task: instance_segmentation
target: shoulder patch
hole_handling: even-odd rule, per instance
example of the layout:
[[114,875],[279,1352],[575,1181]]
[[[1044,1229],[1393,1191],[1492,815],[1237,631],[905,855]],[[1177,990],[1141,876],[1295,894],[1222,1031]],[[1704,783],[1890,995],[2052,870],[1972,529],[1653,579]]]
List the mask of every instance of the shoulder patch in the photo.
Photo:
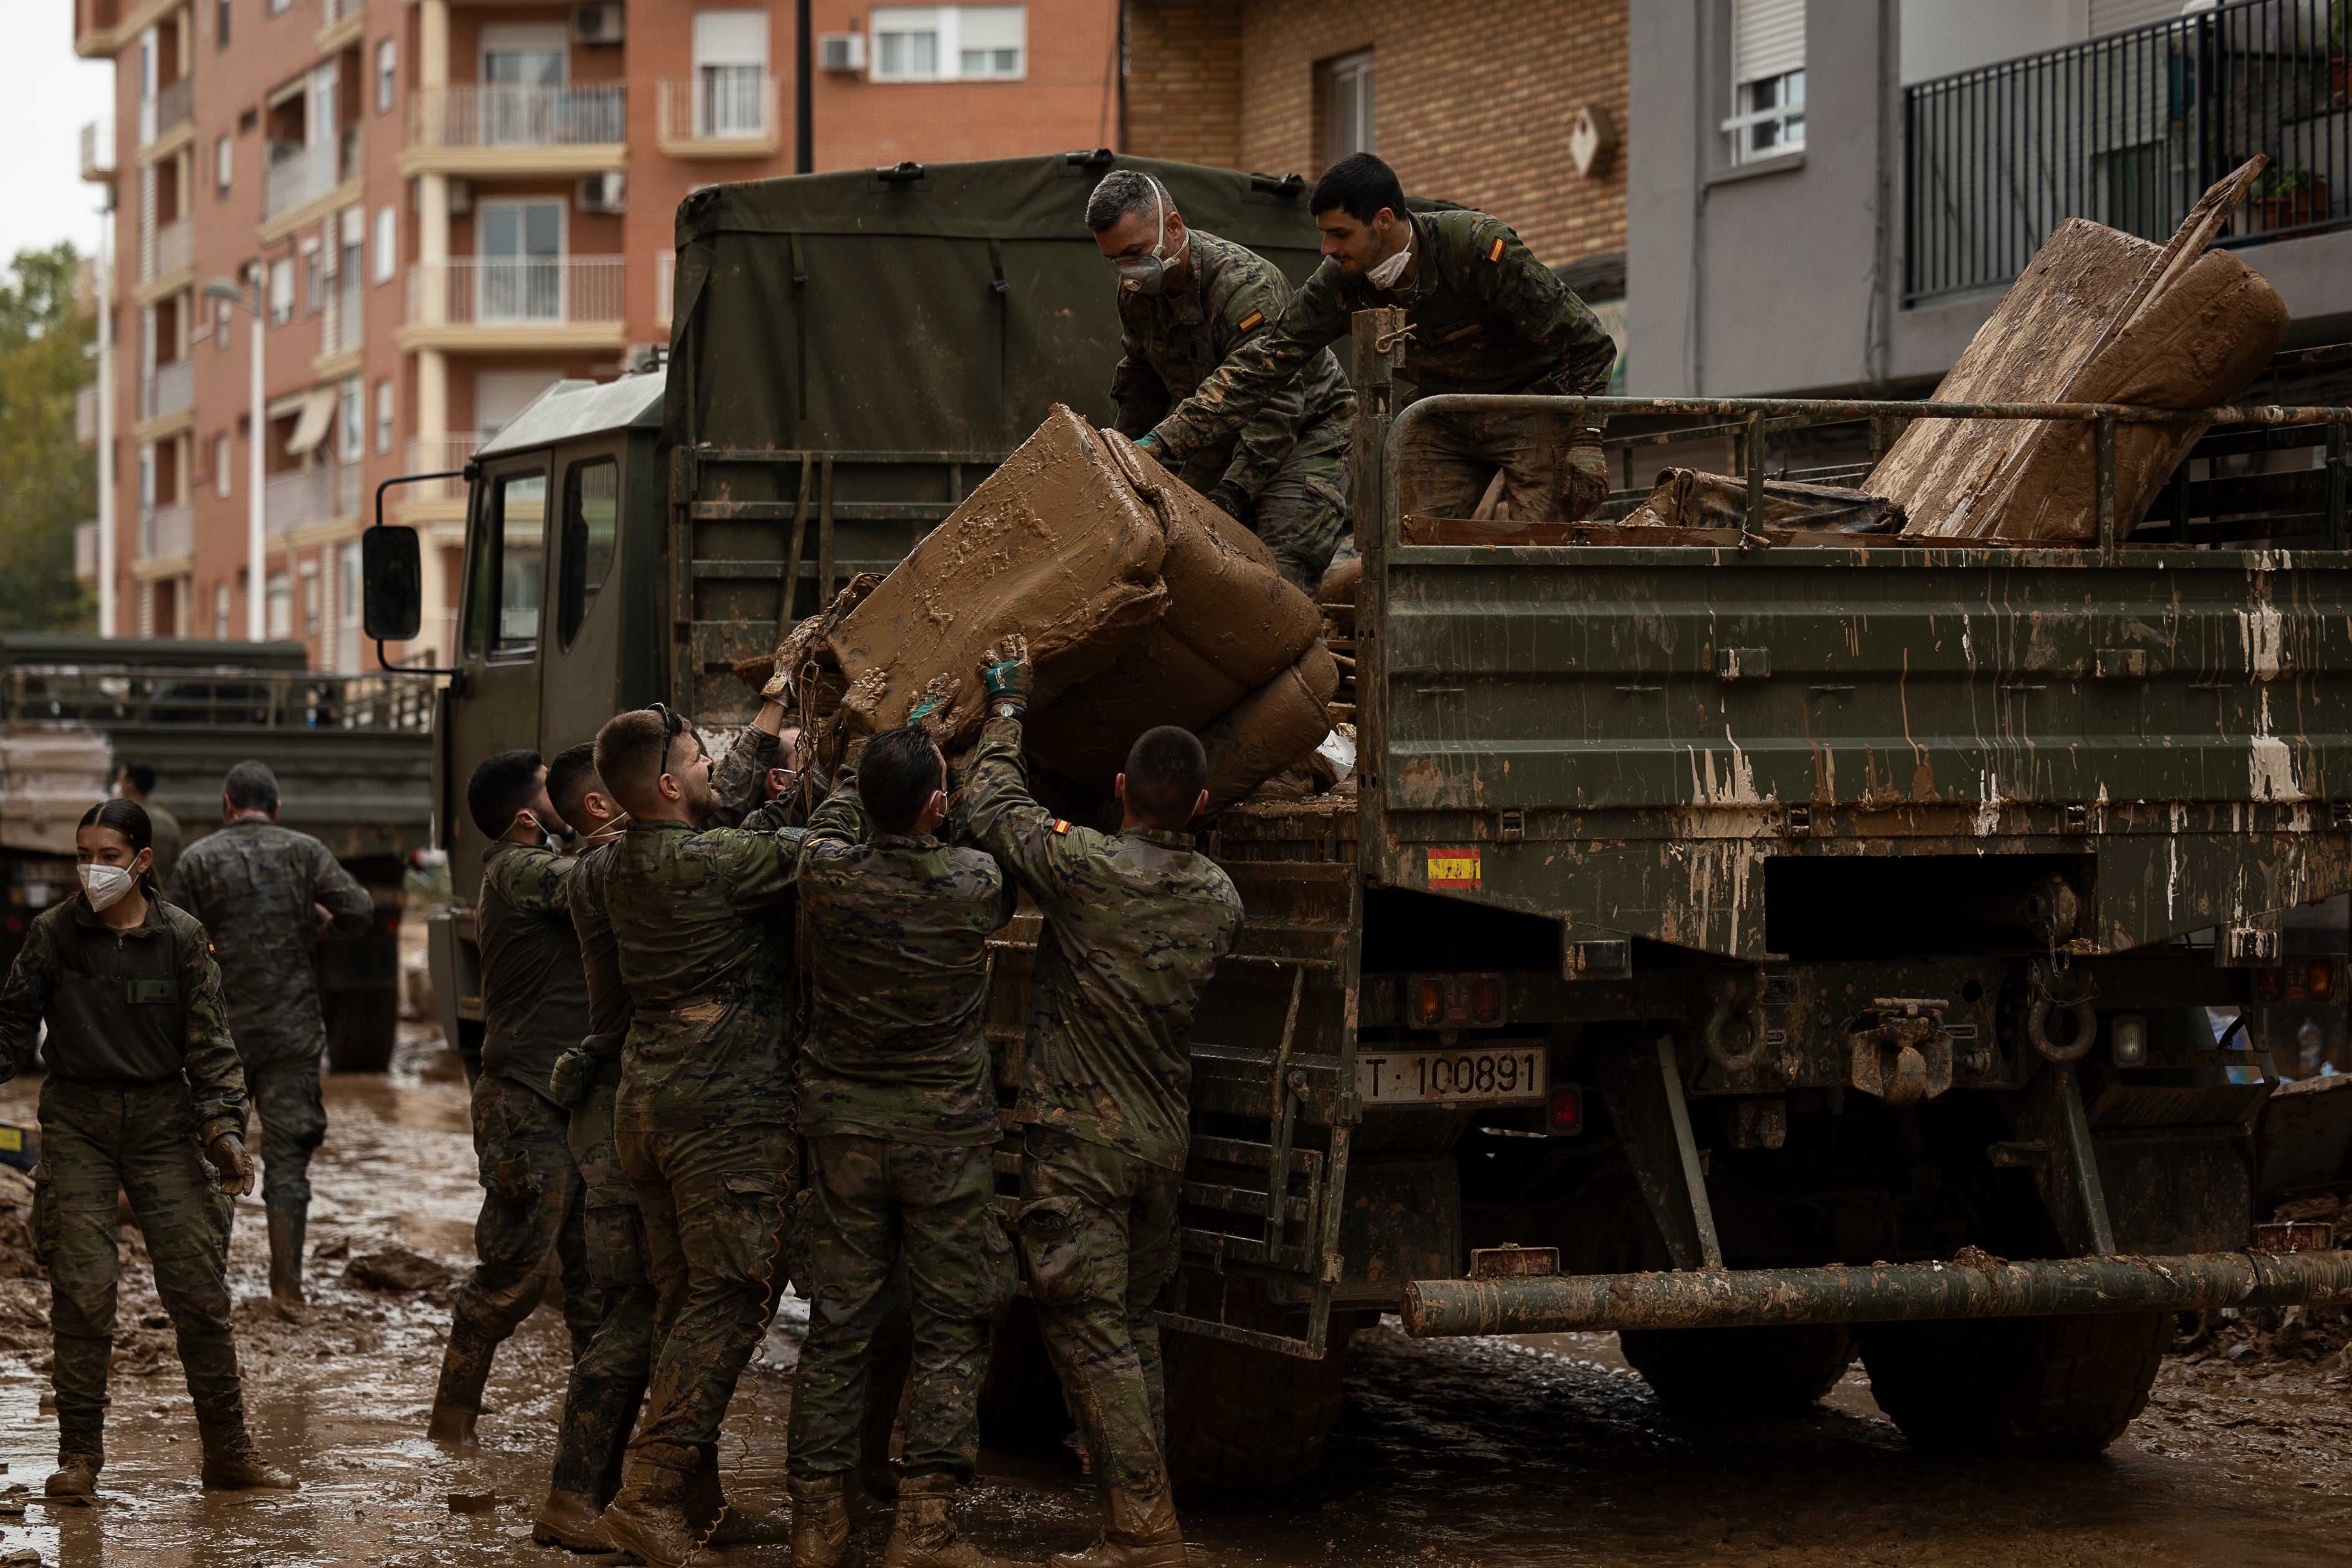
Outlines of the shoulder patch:
[[1504,255],[1506,247],[1506,239],[1498,235],[1490,243],[1487,253],[1487,258],[1490,263],[1498,263]]
[[1070,826],[1066,819],[1055,818],[1050,825],[1051,830],[1059,835],[1067,835]]
[[1254,330],[1265,321],[1265,313],[1261,310],[1254,310],[1236,323],[1237,330],[1245,332]]

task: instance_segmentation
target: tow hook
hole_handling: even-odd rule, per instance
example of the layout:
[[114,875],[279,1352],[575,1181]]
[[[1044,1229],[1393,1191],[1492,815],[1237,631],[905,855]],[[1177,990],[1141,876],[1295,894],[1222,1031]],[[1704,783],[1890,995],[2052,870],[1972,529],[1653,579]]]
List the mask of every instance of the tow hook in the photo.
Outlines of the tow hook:
[[[2025,1031],[2029,1041],[2040,1054],[2053,1063],[2070,1063],[2085,1056],[2096,1039],[2097,1026],[2094,1005],[2098,988],[2087,974],[2078,975],[2065,996],[2054,994],[2054,977],[2041,961],[2034,961],[2029,971],[2029,1000],[2025,1018]],[[2074,1024],[2070,1037],[2063,1046],[2052,1038],[2049,1028],[2054,1016],[2063,1011],[2071,1014]]]
[[[1760,1061],[1769,1041],[1763,1005],[1769,980],[1761,969],[1744,970],[1718,967],[1708,975],[1709,1007],[1701,1029],[1701,1044],[1707,1057],[1723,1071],[1735,1074],[1754,1067]],[[1737,1011],[1748,1035],[1742,1049],[1735,1052],[1727,1042],[1727,1028]]]
[[1953,1075],[1953,1042],[1943,1023],[1942,1011],[1950,1005],[1943,999],[1881,997],[1861,1016],[1850,1037],[1852,1050],[1850,1078],[1853,1087],[1895,1107],[1940,1096],[1950,1088]]

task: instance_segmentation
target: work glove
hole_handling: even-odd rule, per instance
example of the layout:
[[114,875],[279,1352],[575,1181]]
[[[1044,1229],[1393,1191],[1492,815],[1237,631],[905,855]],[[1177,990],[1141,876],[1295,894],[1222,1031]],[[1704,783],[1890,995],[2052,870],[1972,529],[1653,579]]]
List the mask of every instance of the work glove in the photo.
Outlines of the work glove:
[[205,1151],[207,1158],[216,1169],[218,1190],[231,1195],[247,1195],[253,1191],[256,1167],[240,1137],[233,1132],[223,1132],[211,1141]]
[[1206,493],[1206,499],[1228,516],[1244,526],[1251,526],[1255,509],[1253,499],[1239,486],[1229,480],[1221,480]]
[[907,722],[922,728],[936,739],[949,718],[955,695],[954,683],[948,675],[942,673],[932,678],[925,687],[909,710]]
[[576,1108],[588,1100],[593,1091],[599,1067],[595,1058],[583,1047],[572,1047],[559,1055],[550,1071],[549,1086],[553,1100],[567,1108]]
[[1133,443],[1139,450],[1157,452],[1160,449],[1160,444],[1153,432],[1148,432],[1136,438]]
[[1014,632],[1003,637],[992,647],[980,667],[987,701],[992,713],[998,704],[1008,702],[1024,711],[1034,686],[1034,672],[1024,636]]

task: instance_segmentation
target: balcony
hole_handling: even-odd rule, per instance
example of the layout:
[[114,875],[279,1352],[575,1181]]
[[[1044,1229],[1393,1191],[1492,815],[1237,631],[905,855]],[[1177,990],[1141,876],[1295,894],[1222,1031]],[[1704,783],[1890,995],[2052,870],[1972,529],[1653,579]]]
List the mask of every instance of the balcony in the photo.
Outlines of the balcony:
[[193,268],[193,221],[184,217],[153,226],[142,237],[140,281],[143,286]]
[[314,47],[323,55],[330,55],[360,39],[364,26],[365,0],[321,0],[321,23],[314,40]]
[[358,465],[322,464],[315,468],[289,471],[271,476],[265,481],[265,526],[267,534],[274,539],[307,527],[359,515],[362,470]]
[[618,84],[577,88],[510,84],[461,84],[420,91],[412,97],[409,144],[402,158],[403,173],[506,174],[585,174],[618,167],[625,161],[625,89]]
[[184,358],[158,366],[142,379],[140,390],[140,420],[143,424],[187,414],[193,406],[193,358]]
[[[344,182],[359,174],[361,143],[358,125],[346,127],[335,141],[308,145],[271,143],[269,163],[265,174],[264,216],[265,240],[282,237],[283,230],[298,225],[306,209],[334,195]],[[274,236],[267,232],[274,226],[282,232]]]
[[356,276],[341,280],[326,293],[321,328],[320,358],[326,358],[357,352],[363,346],[364,292],[362,279]]
[[403,348],[619,347],[625,335],[625,258],[615,256],[541,258],[467,258],[410,268],[406,322],[402,334]]
[[178,129],[190,123],[193,116],[193,77],[184,77],[159,89],[153,98],[142,100],[139,106],[139,142],[142,151],[162,141]]
[[781,148],[775,80],[754,68],[706,67],[692,78],[662,79],[657,86],[657,141],[662,151],[672,157],[693,159],[733,159],[773,156]]
[[116,172],[116,159],[114,124],[110,119],[90,121],[80,129],[80,177],[86,182],[110,182]]
[[137,559],[143,562],[185,557],[193,553],[193,518],[191,505],[184,501],[156,506],[142,513],[138,525]]
[[[467,490],[461,477],[404,486],[391,492],[411,523],[436,521],[463,522]],[[479,431],[451,432],[437,439],[413,438],[407,443],[403,474],[460,471],[487,437]]]
[[76,53],[83,58],[111,56],[121,45],[115,30],[120,26],[121,7],[118,0],[75,0],[74,37]]
[[2082,216],[2158,242],[2168,237],[2207,186],[2259,152],[2273,163],[2219,243],[2236,247],[2352,226],[2352,101],[2347,101],[2347,58],[2329,39],[2325,10],[2302,0],[2251,0],[1915,85],[1906,89],[1906,302],[1914,303],[2002,286],[2015,279],[2059,220]]

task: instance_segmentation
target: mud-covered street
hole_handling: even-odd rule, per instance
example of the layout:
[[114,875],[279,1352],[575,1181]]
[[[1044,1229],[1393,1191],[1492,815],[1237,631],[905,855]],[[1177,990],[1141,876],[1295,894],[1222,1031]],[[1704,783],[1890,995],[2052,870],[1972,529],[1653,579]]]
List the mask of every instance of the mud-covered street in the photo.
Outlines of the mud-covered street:
[[[1987,1463],[1914,1451],[1877,1411],[1858,1363],[1823,1407],[1801,1419],[1716,1425],[1669,1418],[1603,1334],[1414,1343],[1390,1321],[1358,1336],[1343,1414],[1316,1480],[1287,1496],[1188,1510],[1195,1563],[1213,1565],[1750,1562],[1848,1563],[2296,1563],[2352,1560],[2352,1387],[2335,1360],[2227,1353],[2227,1343],[2168,1362],[2147,1412],[2102,1459]],[[529,1511],[544,1490],[563,1370],[561,1321],[544,1306],[499,1355],[477,1456],[446,1455],[421,1437],[446,1319],[446,1288],[372,1289],[345,1279],[352,1261],[405,1247],[457,1269],[467,1258],[477,1196],[462,1084],[445,1074],[437,1037],[410,1039],[390,1078],[330,1078],[331,1135],[317,1164],[311,1321],[289,1326],[266,1306],[266,1249],[257,1204],[241,1203],[231,1271],[257,1438],[303,1482],[293,1495],[202,1493],[186,1393],[142,1263],[126,1268],[102,1508],[49,1508],[37,1494],[53,1458],[54,1420],[44,1412],[47,1286],[32,1277],[0,1281],[0,1563],[26,1546],[62,1564],[555,1564],[574,1559],[530,1542]],[[1057,1452],[990,1455],[967,1506],[967,1527],[991,1550],[1033,1558],[1085,1544],[1094,1531],[1092,1495],[1074,1457]],[[733,1406],[723,1458],[732,1490],[781,1504],[782,1438],[799,1304],[791,1299]],[[21,1080],[0,1089],[0,1120],[30,1121],[37,1085]],[[780,1544],[712,1555],[713,1563],[785,1563]],[[864,1527],[877,1557],[887,1518]]]

